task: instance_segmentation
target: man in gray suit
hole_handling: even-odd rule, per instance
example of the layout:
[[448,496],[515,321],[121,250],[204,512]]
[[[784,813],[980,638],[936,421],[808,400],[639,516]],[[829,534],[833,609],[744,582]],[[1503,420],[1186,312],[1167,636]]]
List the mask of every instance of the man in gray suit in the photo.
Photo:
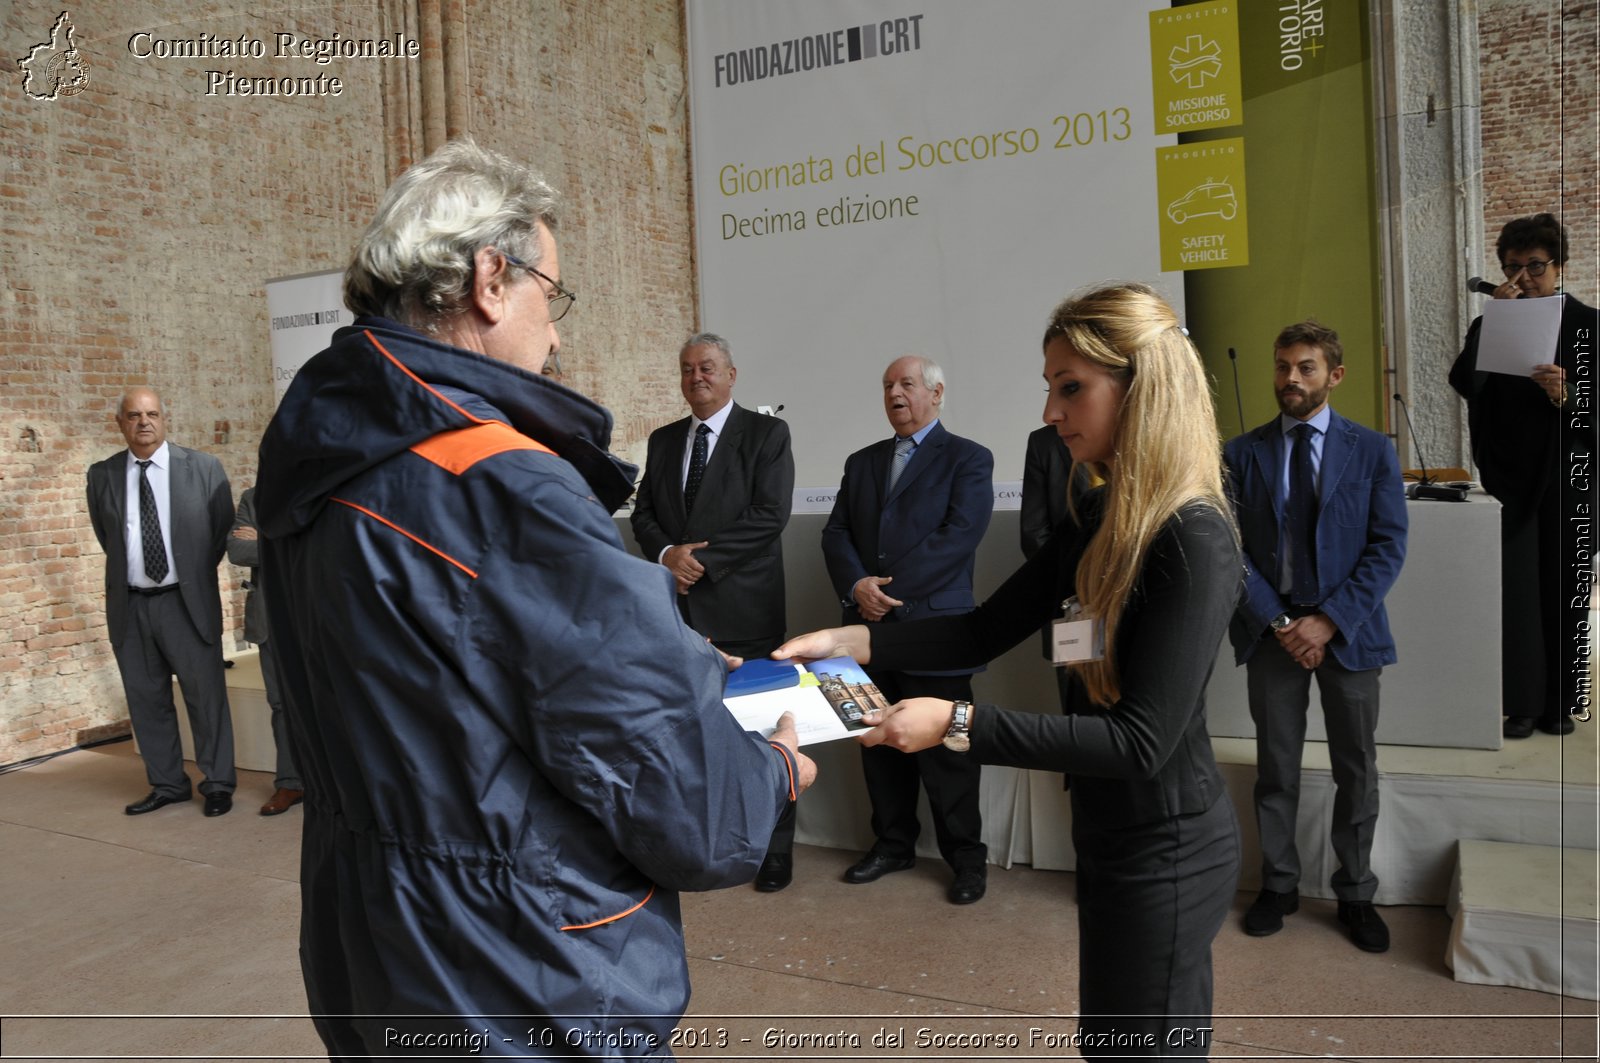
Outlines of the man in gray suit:
[[[788,425],[777,418],[751,413],[731,400],[737,374],[727,340],[708,332],[689,337],[679,352],[680,386],[692,413],[650,434],[646,466],[630,522],[642,556],[666,566],[675,576],[680,610],[686,623],[728,655],[746,658],[765,657],[784,640],[786,607],[781,535],[790,517],[795,474]],[[792,881],[792,848],[795,825],[792,805],[781,817],[754,885],[757,890],[775,893]]]
[[217,573],[234,513],[231,490],[220,462],[212,456],[166,442],[165,412],[156,391],[136,386],[123,395],[116,420],[129,448],[89,467],[88,506],[94,531],[106,554],[106,621],[152,792],[124,809],[128,815],[140,815],[191,797],[190,781],[185,772],[170,678],[176,673],[190,720],[206,816],[221,816],[231,809],[235,779],[232,729],[221,648],[221,607]]

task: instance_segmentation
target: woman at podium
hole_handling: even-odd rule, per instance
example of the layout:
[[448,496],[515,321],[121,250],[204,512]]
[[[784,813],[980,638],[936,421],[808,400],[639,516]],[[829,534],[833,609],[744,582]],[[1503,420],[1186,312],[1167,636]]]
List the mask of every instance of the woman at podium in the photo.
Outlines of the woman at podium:
[[[1536,729],[1559,735],[1572,732],[1580,681],[1587,686],[1591,633],[1586,630],[1592,573],[1595,511],[1593,391],[1597,312],[1569,294],[1564,296],[1560,334],[1554,351],[1528,353],[1542,358],[1526,377],[1477,369],[1483,318],[1474,319],[1449,377],[1450,385],[1467,400],[1472,455],[1485,489],[1502,503],[1502,705],[1506,738],[1526,738]],[[1560,296],[1562,272],[1569,256],[1566,228],[1551,214],[1543,213],[1506,222],[1495,246],[1505,279],[1493,292],[1495,300]]]

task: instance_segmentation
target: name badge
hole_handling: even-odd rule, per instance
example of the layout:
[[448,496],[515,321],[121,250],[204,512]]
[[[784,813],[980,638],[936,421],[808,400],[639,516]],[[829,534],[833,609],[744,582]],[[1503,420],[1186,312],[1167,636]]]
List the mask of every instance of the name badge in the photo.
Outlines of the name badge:
[[1051,630],[1052,660],[1056,666],[1100,660],[1104,658],[1104,641],[1105,629],[1104,618],[1087,616],[1075,597],[1063,603],[1064,617],[1053,621]]

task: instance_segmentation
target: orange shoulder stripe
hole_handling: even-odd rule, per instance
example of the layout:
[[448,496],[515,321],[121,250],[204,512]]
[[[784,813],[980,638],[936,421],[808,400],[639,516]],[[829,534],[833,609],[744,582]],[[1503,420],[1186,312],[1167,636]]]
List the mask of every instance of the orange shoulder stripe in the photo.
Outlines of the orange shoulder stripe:
[[346,506],[374,519],[411,540],[456,567],[475,580],[479,575],[466,565],[410,532],[367,508],[341,498],[331,497],[330,501]]
[[643,899],[631,907],[617,914],[585,924],[564,926],[559,929],[563,931],[569,931],[591,929],[625,918],[641,908],[653,897],[656,888],[653,884],[650,890]]
[[383,346],[370,330],[364,330],[364,334],[382,355],[413,381],[466,418],[478,424],[491,423],[469,413],[457,404],[446,397],[420,378]]
[[490,421],[470,427],[442,432],[409,448],[415,453],[438,466],[456,475],[461,475],[478,462],[504,452],[516,450],[532,450],[554,454],[550,448],[520,433],[502,422]]

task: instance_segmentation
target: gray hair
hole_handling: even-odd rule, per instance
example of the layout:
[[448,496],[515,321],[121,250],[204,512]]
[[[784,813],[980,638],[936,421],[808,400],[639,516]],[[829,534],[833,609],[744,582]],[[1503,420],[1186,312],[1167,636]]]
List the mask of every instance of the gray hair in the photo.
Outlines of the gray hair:
[[128,401],[136,392],[147,392],[154,397],[161,412],[165,416],[167,411],[166,404],[160,393],[154,386],[139,384],[127,387],[120,396],[116,408],[116,415],[119,419],[126,407]]
[[[925,356],[908,354],[894,360],[898,362],[904,358],[911,358],[920,366],[923,386],[931,392],[945,384],[945,375],[941,366]],[[942,395],[936,406],[942,415],[945,407],[945,395]]]
[[925,357],[920,357],[924,387],[931,391],[944,385],[945,381],[944,372],[940,365]]
[[468,306],[477,250],[492,246],[534,267],[542,258],[537,228],[541,222],[553,232],[556,227],[557,194],[536,171],[464,138],[455,139],[405,171],[387,190],[374,219],[358,241],[344,278],[344,299],[354,314],[383,316],[433,333],[443,318],[460,313]]
[[733,367],[733,359],[730,347],[727,340],[717,334],[709,332],[700,332],[689,337],[680,348],[680,357],[690,349],[697,346],[710,346],[720,351],[729,367]]

